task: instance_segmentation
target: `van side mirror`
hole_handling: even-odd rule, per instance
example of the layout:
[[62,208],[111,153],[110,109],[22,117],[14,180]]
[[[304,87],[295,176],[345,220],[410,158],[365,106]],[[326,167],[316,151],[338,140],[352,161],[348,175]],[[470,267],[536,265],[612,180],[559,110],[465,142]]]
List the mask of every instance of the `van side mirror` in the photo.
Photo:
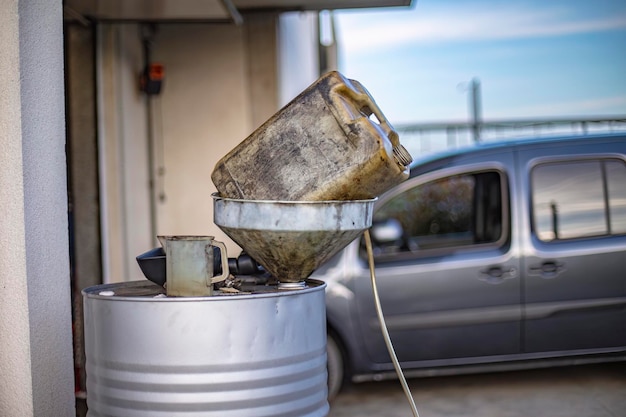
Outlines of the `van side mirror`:
[[[373,252],[374,256],[382,256],[391,255],[413,249],[408,249],[404,230],[400,221],[394,218],[382,220],[374,220],[370,232],[372,240]],[[365,241],[363,236],[360,241],[360,246],[364,257],[365,255]]]
[[371,235],[374,243],[378,246],[385,246],[389,244],[402,243],[403,229],[401,223],[397,219],[391,218],[383,221],[373,222],[371,230]]

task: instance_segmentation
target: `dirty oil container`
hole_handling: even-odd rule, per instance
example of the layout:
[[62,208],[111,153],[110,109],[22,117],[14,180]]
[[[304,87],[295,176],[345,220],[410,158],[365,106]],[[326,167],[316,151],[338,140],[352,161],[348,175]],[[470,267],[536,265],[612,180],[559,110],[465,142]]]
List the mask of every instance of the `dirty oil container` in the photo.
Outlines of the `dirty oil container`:
[[212,174],[212,179],[221,196],[226,198],[266,200],[352,200],[373,198],[408,178],[411,156],[401,144],[397,133],[388,122],[366,89],[357,81],[348,79],[337,72],[328,72],[274,115],[218,162]]

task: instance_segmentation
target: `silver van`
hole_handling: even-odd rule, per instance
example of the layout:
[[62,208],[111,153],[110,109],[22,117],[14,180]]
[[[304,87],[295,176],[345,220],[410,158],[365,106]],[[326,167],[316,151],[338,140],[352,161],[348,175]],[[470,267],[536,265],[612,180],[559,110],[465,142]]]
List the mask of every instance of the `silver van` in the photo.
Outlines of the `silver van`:
[[[512,141],[484,144],[415,162],[410,179],[378,198],[372,230],[378,292],[395,351],[407,376],[436,375],[586,363],[593,361],[626,360],[626,135],[607,135]],[[358,381],[396,376],[376,316],[363,239],[354,241],[312,276],[327,283],[329,397],[333,397],[345,380]]]

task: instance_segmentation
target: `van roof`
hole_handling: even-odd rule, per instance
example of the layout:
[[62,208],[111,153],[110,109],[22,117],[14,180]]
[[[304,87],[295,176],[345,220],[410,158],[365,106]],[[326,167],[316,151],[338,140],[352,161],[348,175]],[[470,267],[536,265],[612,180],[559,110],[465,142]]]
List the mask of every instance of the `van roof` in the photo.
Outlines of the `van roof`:
[[502,148],[509,148],[507,149],[547,144],[581,144],[601,140],[626,140],[626,133],[611,133],[593,134],[570,136],[546,136],[538,137],[506,139],[494,141],[486,141],[462,147],[431,153],[424,155],[413,155],[414,160],[410,167],[412,176],[433,170],[458,156],[485,152]]

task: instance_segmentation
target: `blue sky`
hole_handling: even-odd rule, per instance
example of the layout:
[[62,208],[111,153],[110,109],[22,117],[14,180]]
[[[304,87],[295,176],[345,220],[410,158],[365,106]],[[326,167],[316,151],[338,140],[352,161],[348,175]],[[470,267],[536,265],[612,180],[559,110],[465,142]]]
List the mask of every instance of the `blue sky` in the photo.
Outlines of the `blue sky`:
[[437,121],[463,121],[468,117],[466,84],[475,76],[480,80],[482,88],[482,113],[485,120],[530,118],[585,117],[626,115],[626,0],[529,0],[525,1],[465,0],[416,0],[410,8],[335,11],[340,71],[348,77],[359,80],[369,91],[392,124]]

